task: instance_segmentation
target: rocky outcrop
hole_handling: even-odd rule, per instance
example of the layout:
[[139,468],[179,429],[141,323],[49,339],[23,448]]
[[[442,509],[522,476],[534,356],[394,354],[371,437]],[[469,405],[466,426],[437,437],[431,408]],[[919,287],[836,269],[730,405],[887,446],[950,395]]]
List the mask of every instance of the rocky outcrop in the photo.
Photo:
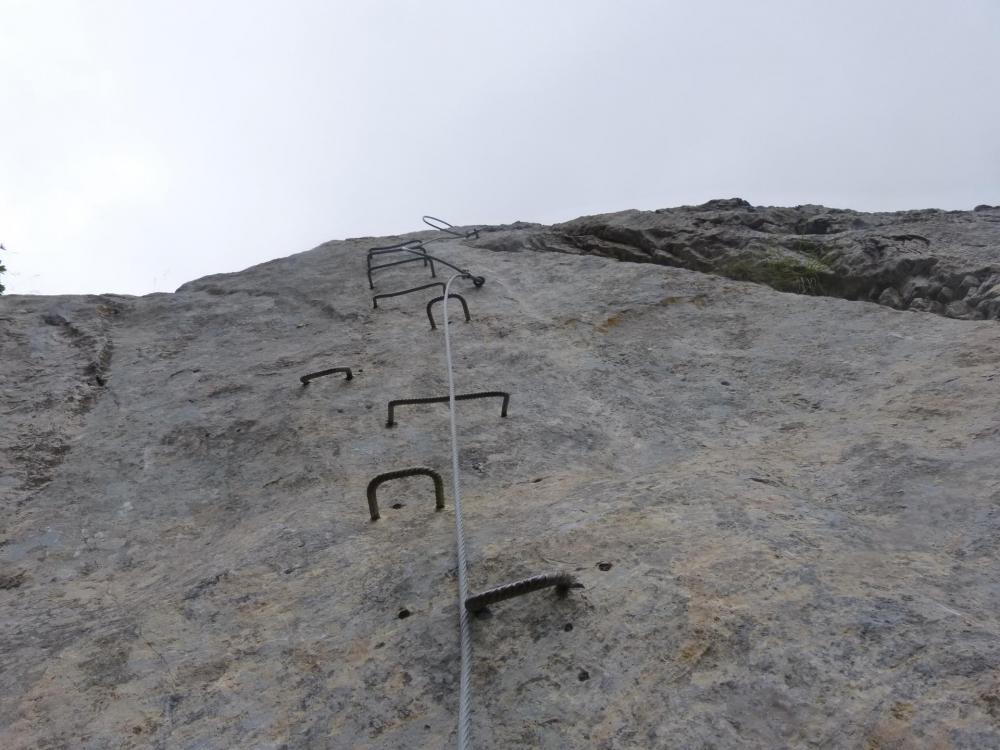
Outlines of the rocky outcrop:
[[630,211],[586,217],[550,227],[521,225],[485,234],[480,246],[501,250],[551,250],[686,268],[766,284],[780,291],[872,301],[898,309],[910,309],[964,319],[997,319],[1000,315],[1000,207],[979,206],[973,211],[920,210],[891,213],[868,213],[806,205],[793,208],[755,207],[742,199],[712,200],[702,205],[650,211]]
[[[792,294],[685,269],[597,257],[655,238],[660,214],[582,220],[555,228],[514,226],[433,245],[434,252],[487,278],[482,289],[463,284],[472,322],[456,315],[452,337],[458,391],[504,390],[512,394],[506,419],[493,401],[460,402],[458,425],[472,591],[552,570],[568,571],[585,586],[563,598],[546,591],[494,605],[491,617],[474,621],[473,731],[480,748],[987,748],[1000,746],[1000,400],[1000,339],[994,322],[961,320],[843,299]],[[364,274],[364,249],[390,240],[339,241],[237,273],[191,281],[175,293],[141,297],[0,297],[0,440],[0,745],[4,750],[140,748],[401,749],[454,745],[459,662],[451,487],[439,512],[428,476],[395,480],[379,487],[380,520],[372,522],[365,487],[381,472],[423,466],[449,477],[448,416],[442,404],[405,407],[386,428],[388,400],[445,394],[442,331],[430,329],[424,306],[439,290],[382,300],[374,310]],[[429,270],[412,263],[376,273],[378,293],[425,282]],[[787,211],[828,234],[798,235],[835,243],[844,216],[813,209]],[[663,237],[645,250],[714,261],[713,245],[691,236],[668,251]],[[687,219],[784,214],[730,205],[676,211]],[[727,218],[713,232],[734,242],[751,231]],[[354,373],[301,383],[300,375],[341,365]],[[495,251],[536,249],[547,242],[590,255]],[[948,224],[920,232],[936,247]],[[905,224],[883,235],[917,234]]]

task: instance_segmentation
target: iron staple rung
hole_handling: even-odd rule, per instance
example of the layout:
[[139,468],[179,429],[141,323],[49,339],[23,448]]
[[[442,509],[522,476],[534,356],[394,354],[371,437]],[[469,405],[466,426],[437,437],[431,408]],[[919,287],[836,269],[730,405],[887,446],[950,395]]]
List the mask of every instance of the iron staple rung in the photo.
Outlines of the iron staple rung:
[[321,377],[338,373],[345,373],[346,377],[345,380],[349,381],[353,379],[353,375],[351,369],[348,367],[336,367],[307,374],[300,377],[300,380],[303,385],[308,385],[309,381]]
[[366,492],[372,522],[379,520],[380,516],[377,500],[377,489],[383,483],[391,480],[415,476],[424,475],[431,477],[434,483],[435,495],[435,509],[439,511],[445,508],[443,481],[439,473],[429,468],[418,467],[388,472],[378,475],[369,482]]
[[[462,295],[455,293],[449,293],[448,299],[456,299],[460,302],[464,312],[466,323],[470,322],[471,318],[468,304]],[[426,310],[427,314],[432,330],[436,329],[436,325],[432,313],[432,308],[435,303],[445,300],[443,296],[439,296],[432,299],[427,303]]]
[[437,237],[439,238],[419,239],[414,239],[388,246],[381,246],[369,248],[366,252],[369,259],[376,255],[398,252],[413,252],[425,250],[425,246],[432,243],[444,241],[450,241],[451,237]]
[[[396,423],[394,419],[394,411],[396,406],[441,403],[449,403],[449,395],[448,396],[434,397],[390,400],[388,404],[388,412],[387,427],[393,427]],[[501,417],[507,417],[510,393],[501,391],[490,391],[477,393],[459,394],[454,396],[455,401],[469,400],[495,397],[502,398]]]
[[425,266],[430,260],[424,255],[418,254],[402,260],[393,261],[382,264],[374,265],[370,266],[369,270],[372,271],[404,264],[423,261]]
[[[427,259],[430,263],[433,274],[433,264],[435,262],[452,269],[461,274],[472,281],[475,287],[481,287],[485,282],[485,277],[473,275],[468,269],[463,269],[439,257],[428,254],[424,246],[424,241],[418,241],[421,243],[411,247],[405,246],[382,248],[374,248],[374,250],[389,251],[394,251],[398,250],[413,253],[418,259]],[[368,257],[368,269],[367,274],[370,286],[370,288],[374,288],[372,276],[372,271],[375,270],[371,265],[371,254]],[[426,242],[432,242],[435,240],[429,240]]]
[[372,255],[367,256],[367,278],[369,282],[370,289],[374,289],[373,272],[382,268],[386,268],[403,264],[422,260],[425,267],[429,264],[432,278],[436,278],[436,272],[434,266],[434,260],[428,255],[421,244],[412,248],[387,248],[382,250],[387,251],[403,251],[411,253],[413,257],[398,261],[391,262],[372,266]]
[[567,573],[546,573],[503,585],[468,597],[465,602],[466,609],[472,613],[476,613],[495,603],[549,587],[556,587],[558,595],[565,596],[571,588],[582,588],[582,584],[578,583],[574,577]]
[[433,282],[428,284],[396,292],[380,294],[372,297],[373,308],[378,308],[378,300],[381,299],[399,296],[422,290],[440,286],[444,292],[445,284],[441,282]]
[[367,257],[370,265],[371,260],[373,256],[391,253],[413,250],[419,250],[423,244],[423,240],[411,240],[409,241],[389,246],[372,247],[367,250]]

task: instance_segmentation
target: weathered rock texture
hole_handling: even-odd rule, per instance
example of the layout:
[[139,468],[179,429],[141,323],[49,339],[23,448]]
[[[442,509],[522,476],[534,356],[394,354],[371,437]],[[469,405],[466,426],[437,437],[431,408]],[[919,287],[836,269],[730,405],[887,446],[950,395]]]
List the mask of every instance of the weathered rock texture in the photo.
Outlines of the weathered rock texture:
[[525,248],[597,255],[638,262],[652,262],[768,284],[781,291],[874,301],[894,308],[933,312],[960,319],[997,319],[1000,315],[1000,208],[983,205],[970,212],[925,210],[890,213],[865,213],[809,205],[792,208],[754,207],[742,199],[714,200],[703,205],[643,212],[630,211],[586,217],[550,227],[523,225],[484,240],[482,245],[507,251]]
[[[475,621],[474,728],[478,748],[1000,748],[1000,330],[994,322],[957,320],[862,302],[792,294],[683,269],[553,253],[507,252],[583,236],[588,253],[636,246],[662,214],[590,218],[556,228],[499,228],[476,241],[439,243],[435,251],[488,277],[479,291],[463,284],[473,317],[453,331],[458,391],[504,389],[513,395],[508,419],[493,401],[459,403],[459,437],[473,590],[551,569],[573,571],[587,587],[561,599],[545,591],[493,606],[492,618]],[[384,427],[388,399],[445,394],[442,332],[430,330],[423,307],[434,291],[371,304],[363,276],[365,240],[341,242],[150,297],[0,297],[3,426],[0,450],[0,748],[432,748],[454,742],[458,664],[452,504],[437,513],[426,476],[389,483],[380,488],[381,521],[370,522],[364,488],[376,473],[416,465],[448,473],[447,409],[441,405],[402,408],[393,429]],[[997,227],[986,212],[924,221],[920,234],[934,242],[969,225],[984,233]],[[788,216],[833,217],[815,242],[866,241],[866,229],[840,228],[840,214],[805,208]],[[414,263],[378,273],[379,292],[417,283],[428,272]],[[355,368],[352,382],[336,376],[300,385],[301,374],[341,364]],[[706,217],[778,216],[783,209],[705,208]],[[721,223],[718,238],[764,231]],[[598,238],[598,226],[621,228],[617,239]],[[878,232],[899,236],[917,233],[908,225]],[[969,270],[994,263],[983,249]],[[705,242],[699,257],[721,257]]]

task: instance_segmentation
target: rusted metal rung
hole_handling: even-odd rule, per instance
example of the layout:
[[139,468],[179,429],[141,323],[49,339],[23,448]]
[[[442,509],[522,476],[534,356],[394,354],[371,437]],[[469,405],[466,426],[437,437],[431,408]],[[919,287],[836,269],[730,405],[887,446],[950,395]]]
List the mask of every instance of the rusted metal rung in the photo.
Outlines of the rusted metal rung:
[[[423,245],[403,249],[409,252],[420,255],[418,257],[426,257],[429,261],[436,262],[457,272],[472,281],[477,288],[482,286],[485,282],[485,277],[473,275],[468,269],[463,269],[437,256],[429,255]],[[436,240],[430,240],[426,242],[432,242]]]
[[436,287],[441,287],[443,293],[445,286],[445,284],[441,282],[433,282],[431,283],[408,289],[396,292],[380,294],[372,297],[373,308],[378,308],[378,300],[388,298],[399,296],[426,289]]
[[425,254],[420,254],[413,257],[368,267],[368,277],[370,289],[374,289],[372,273],[377,270],[414,262],[423,261],[425,267],[429,262],[432,277],[436,279],[436,272],[434,268],[434,262]]
[[399,252],[418,251],[423,247],[424,240],[415,239],[389,246],[374,247],[367,250],[367,256],[368,264],[370,267],[373,256]]
[[353,379],[353,375],[351,369],[348,367],[336,367],[307,374],[300,377],[300,380],[303,385],[308,385],[311,380],[325,376],[340,373],[346,373],[345,381],[349,381]]
[[433,239],[429,240],[416,240],[389,247],[373,248],[368,251],[367,261],[368,267],[368,277],[370,288],[374,288],[372,276],[372,271],[383,266],[371,266],[371,260],[373,255],[377,253],[402,252],[409,252],[421,259],[426,259],[431,265],[432,273],[434,273],[434,266],[435,262],[463,274],[466,278],[470,279],[477,288],[482,286],[485,282],[485,277],[473,275],[469,270],[461,268],[441,258],[428,254],[425,245],[440,240]]
[[388,263],[370,266],[369,271],[373,271],[385,268],[408,263],[423,261],[425,266],[429,263],[429,259],[422,254],[400,260],[389,262]]
[[545,573],[497,587],[468,597],[465,602],[466,609],[472,613],[480,612],[492,604],[545,588],[554,587],[560,596],[565,596],[571,588],[582,588],[582,584],[578,583],[574,577],[567,573]]
[[[449,396],[390,400],[388,403],[388,417],[386,427],[395,427],[394,410],[396,406],[441,403],[449,403]],[[501,391],[490,391],[465,394],[459,394],[454,396],[455,401],[469,400],[494,397],[502,398],[501,417],[507,416],[510,393]]]
[[[432,306],[436,303],[444,300],[444,296],[438,296],[429,301],[426,307],[427,315],[432,329],[436,329],[436,325],[432,313]],[[449,299],[458,299],[462,306],[464,313],[466,322],[470,322],[471,318],[468,305],[465,299],[460,294],[454,293],[449,293]]]
[[379,520],[380,516],[377,500],[377,489],[383,483],[391,480],[422,475],[430,476],[434,482],[435,496],[435,509],[439,511],[445,508],[443,482],[440,474],[432,469],[424,467],[416,467],[381,474],[372,479],[367,486],[367,498],[372,522]]
[[373,274],[374,271],[381,269],[413,262],[423,261],[425,268],[429,263],[432,277],[436,279],[436,273],[433,260],[421,245],[411,247],[389,248],[383,248],[383,252],[406,252],[410,253],[414,256],[400,260],[372,266],[372,257],[370,254],[367,259],[367,277],[370,285],[370,289],[374,289]]

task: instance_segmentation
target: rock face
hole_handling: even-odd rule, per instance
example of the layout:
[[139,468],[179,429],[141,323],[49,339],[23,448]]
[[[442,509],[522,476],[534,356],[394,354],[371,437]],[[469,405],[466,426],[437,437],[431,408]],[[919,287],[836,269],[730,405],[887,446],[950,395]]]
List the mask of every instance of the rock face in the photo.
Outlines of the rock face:
[[[878,217],[816,209],[756,209],[730,202],[672,212],[594,217],[554,227],[512,226],[429,247],[488,279],[480,290],[461,284],[473,320],[465,324],[454,305],[453,341],[457,391],[509,390],[509,417],[492,400],[459,403],[458,426],[472,590],[551,570],[572,571],[585,586],[563,599],[544,591],[498,604],[474,625],[474,737],[482,748],[1000,748],[1000,339],[996,323],[891,309],[903,305],[968,317],[992,292],[979,280],[990,253],[925,256],[923,236],[933,248],[995,230],[996,211]],[[401,407],[394,428],[385,427],[388,400],[446,394],[442,331],[430,329],[424,307],[436,290],[384,300],[373,310],[363,268],[368,239],[333,243],[243,271],[194,281],[171,295],[0,298],[3,429],[0,433],[0,748],[443,748],[454,742],[458,669],[457,605],[447,409],[440,404]],[[676,267],[718,269],[740,236],[787,237],[767,227],[779,224],[831,250],[814,256],[846,284],[868,278],[883,304],[800,295]],[[378,489],[382,519],[371,522],[364,488],[379,473],[420,465],[445,475],[446,509],[437,513],[427,476],[389,482]],[[427,282],[428,269],[411,263],[376,273],[378,293]],[[677,217],[708,222],[718,243],[659,235]],[[907,259],[927,284],[875,284]],[[336,375],[301,385],[299,375],[337,365],[353,368],[352,381]],[[848,250],[891,236],[880,262]],[[668,267],[595,257],[615,253],[670,262]],[[582,254],[511,252],[549,247]]]
[[586,217],[550,227],[530,225],[485,238],[482,245],[507,250],[526,248],[603,256],[687,268],[766,284],[782,291],[874,301],[895,308],[932,312],[960,319],[997,319],[1000,315],[1000,207],[981,205],[972,212],[925,210],[890,213],[866,213],[807,205],[793,208],[755,207],[741,199],[714,200],[703,205],[645,212],[630,211]]

